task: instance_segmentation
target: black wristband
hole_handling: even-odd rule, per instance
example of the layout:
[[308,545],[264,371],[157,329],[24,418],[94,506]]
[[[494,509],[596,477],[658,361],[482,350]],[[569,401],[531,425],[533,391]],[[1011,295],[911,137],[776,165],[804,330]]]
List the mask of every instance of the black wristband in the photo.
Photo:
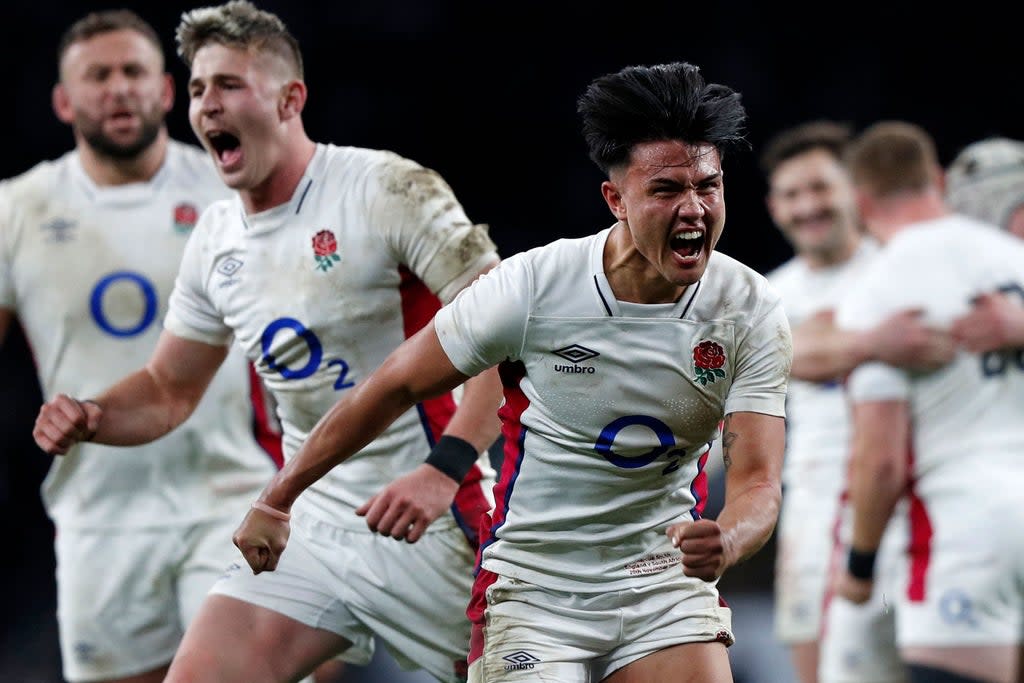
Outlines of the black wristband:
[[425,462],[433,466],[455,481],[460,484],[480,456],[475,447],[467,441],[458,437],[447,435],[443,435],[433,448]]
[[847,568],[852,577],[863,580],[871,580],[874,576],[874,567],[877,551],[859,551],[851,547],[848,557]]

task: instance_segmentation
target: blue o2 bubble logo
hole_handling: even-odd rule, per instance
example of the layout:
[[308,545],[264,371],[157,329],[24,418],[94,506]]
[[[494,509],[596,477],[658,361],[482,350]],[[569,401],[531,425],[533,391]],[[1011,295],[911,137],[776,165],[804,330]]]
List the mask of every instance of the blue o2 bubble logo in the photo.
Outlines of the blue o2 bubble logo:
[[[155,320],[158,309],[158,300],[155,287],[146,277],[138,273],[130,271],[118,271],[109,274],[102,278],[94,287],[90,296],[90,311],[93,319],[103,331],[113,336],[122,338],[137,336],[147,329]],[[126,282],[138,287],[143,300],[144,307],[142,315],[137,323],[121,327],[116,326],[107,317],[103,309],[104,298],[109,288],[113,285],[121,282]]]
[[[323,355],[322,345],[314,333],[297,320],[290,318],[280,318],[270,323],[264,330],[261,337],[262,356],[270,369],[280,374],[287,379],[301,379],[313,375],[319,366]],[[277,364],[275,357],[270,353],[274,339],[279,331],[289,329],[305,341],[309,352],[309,359],[305,365],[298,369],[293,369]]]
[[[650,464],[676,446],[674,435],[668,425],[654,417],[642,415],[633,415],[618,418],[607,425],[603,428],[595,444],[594,449],[611,463],[618,467],[631,469],[645,466]],[[616,454],[613,450],[615,439],[622,430],[632,426],[641,426],[650,429],[657,437],[660,445],[644,454],[633,457],[626,457]],[[685,451],[681,450],[677,453],[672,453],[671,456],[681,456]]]
[[[312,376],[320,367],[324,357],[323,345],[314,332],[294,318],[284,317],[275,320],[268,324],[261,336],[261,350],[263,359],[269,368],[289,380],[303,379]],[[288,330],[305,343],[309,358],[301,368],[291,368],[279,363],[271,351],[276,337],[280,332]],[[350,369],[348,363],[341,359],[332,359],[327,362],[327,367],[337,367],[339,373],[333,388],[339,390],[353,387],[355,383],[347,379]]]

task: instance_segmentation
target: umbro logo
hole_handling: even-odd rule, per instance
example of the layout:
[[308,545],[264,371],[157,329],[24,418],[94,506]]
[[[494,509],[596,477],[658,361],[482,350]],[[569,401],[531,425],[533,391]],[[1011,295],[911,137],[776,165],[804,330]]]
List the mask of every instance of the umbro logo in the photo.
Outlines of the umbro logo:
[[573,363],[579,363],[596,357],[600,355],[599,353],[581,345],[573,344],[562,348],[554,350],[553,353]]
[[501,658],[507,662],[503,668],[507,671],[533,669],[537,663],[541,663],[541,660],[525,650],[519,650]]
[[242,266],[244,262],[233,257],[228,257],[221,262],[216,269],[218,273],[230,277],[234,275]]
[[233,257],[229,257],[220,262],[216,269],[219,274],[226,276],[226,280],[220,282],[219,287],[224,288],[238,283],[240,280],[234,276],[245,263],[241,260]]
[[61,217],[57,217],[41,226],[43,231],[49,234],[48,241],[62,243],[72,241],[74,236],[72,231],[78,226],[75,221],[66,219]]
[[573,374],[594,374],[596,371],[593,366],[580,366],[579,363],[598,357],[600,354],[593,350],[578,344],[574,344],[555,350],[551,352],[568,361],[573,365],[567,365],[557,364],[553,367],[555,372]]

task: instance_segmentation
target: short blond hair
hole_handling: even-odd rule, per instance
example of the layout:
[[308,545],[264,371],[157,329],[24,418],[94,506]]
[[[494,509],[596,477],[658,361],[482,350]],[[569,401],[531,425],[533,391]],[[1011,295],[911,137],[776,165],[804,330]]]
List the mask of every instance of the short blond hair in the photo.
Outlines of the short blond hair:
[[270,53],[280,57],[294,71],[293,75],[299,79],[304,79],[303,62],[298,42],[279,17],[272,13],[259,9],[247,0],[233,0],[218,6],[202,7],[183,13],[176,31],[177,53],[190,69],[197,50],[211,43]]

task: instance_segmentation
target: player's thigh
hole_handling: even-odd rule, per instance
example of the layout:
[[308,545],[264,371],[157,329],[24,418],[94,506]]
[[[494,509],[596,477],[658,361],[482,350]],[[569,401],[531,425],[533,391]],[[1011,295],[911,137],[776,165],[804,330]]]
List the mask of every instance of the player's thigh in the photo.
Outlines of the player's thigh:
[[309,626],[275,611],[225,595],[211,594],[204,602],[199,612],[189,626],[168,672],[166,683],[216,683],[222,681],[245,681],[249,683],[274,683],[296,680],[311,673],[317,665],[347,647],[348,643],[343,637],[330,631]]
[[604,683],[660,683],[671,680],[675,683],[733,683],[732,673],[725,644],[720,642],[702,642],[676,645],[650,654],[620,669],[604,679]]
[[179,527],[162,530],[61,530],[56,539],[58,605],[61,650],[65,678],[70,681],[115,679],[159,669],[171,661],[183,631],[178,615],[175,579],[185,533]]
[[486,589],[486,607],[477,626],[483,650],[472,664],[473,680],[485,683],[513,683],[552,681],[563,683],[592,683],[591,666],[594,659],[616,646],[620,625],[617,617],[592,608],[583,597],[542,589],[527,582],[483,571],[489,578],[490,584]]
[[637,585],[628,589],[586,594],[545,589],[508,577],[496,576],[486,591],[487,605],[481,621],[482,653],[473,666],[487,682],[555,680],[566,683],[591,683],[658,653],[683,644],[718,644],[724,656],[725,645],[732,642],[730,610],[720,604],[717,591],[714,586],[670,570],[651,583]]
[[461,531],[454,526],[428,530],[420,540],[412,544],[364,531],[338,530],[348,558],[345,565],[337,564],[336,584],[338,595],[355,617],[387,647],[397,661],[404,666],[422,668],[441,681],[464,681],[470,637],[470,623],[466,615],[473,579],[475,552]]

